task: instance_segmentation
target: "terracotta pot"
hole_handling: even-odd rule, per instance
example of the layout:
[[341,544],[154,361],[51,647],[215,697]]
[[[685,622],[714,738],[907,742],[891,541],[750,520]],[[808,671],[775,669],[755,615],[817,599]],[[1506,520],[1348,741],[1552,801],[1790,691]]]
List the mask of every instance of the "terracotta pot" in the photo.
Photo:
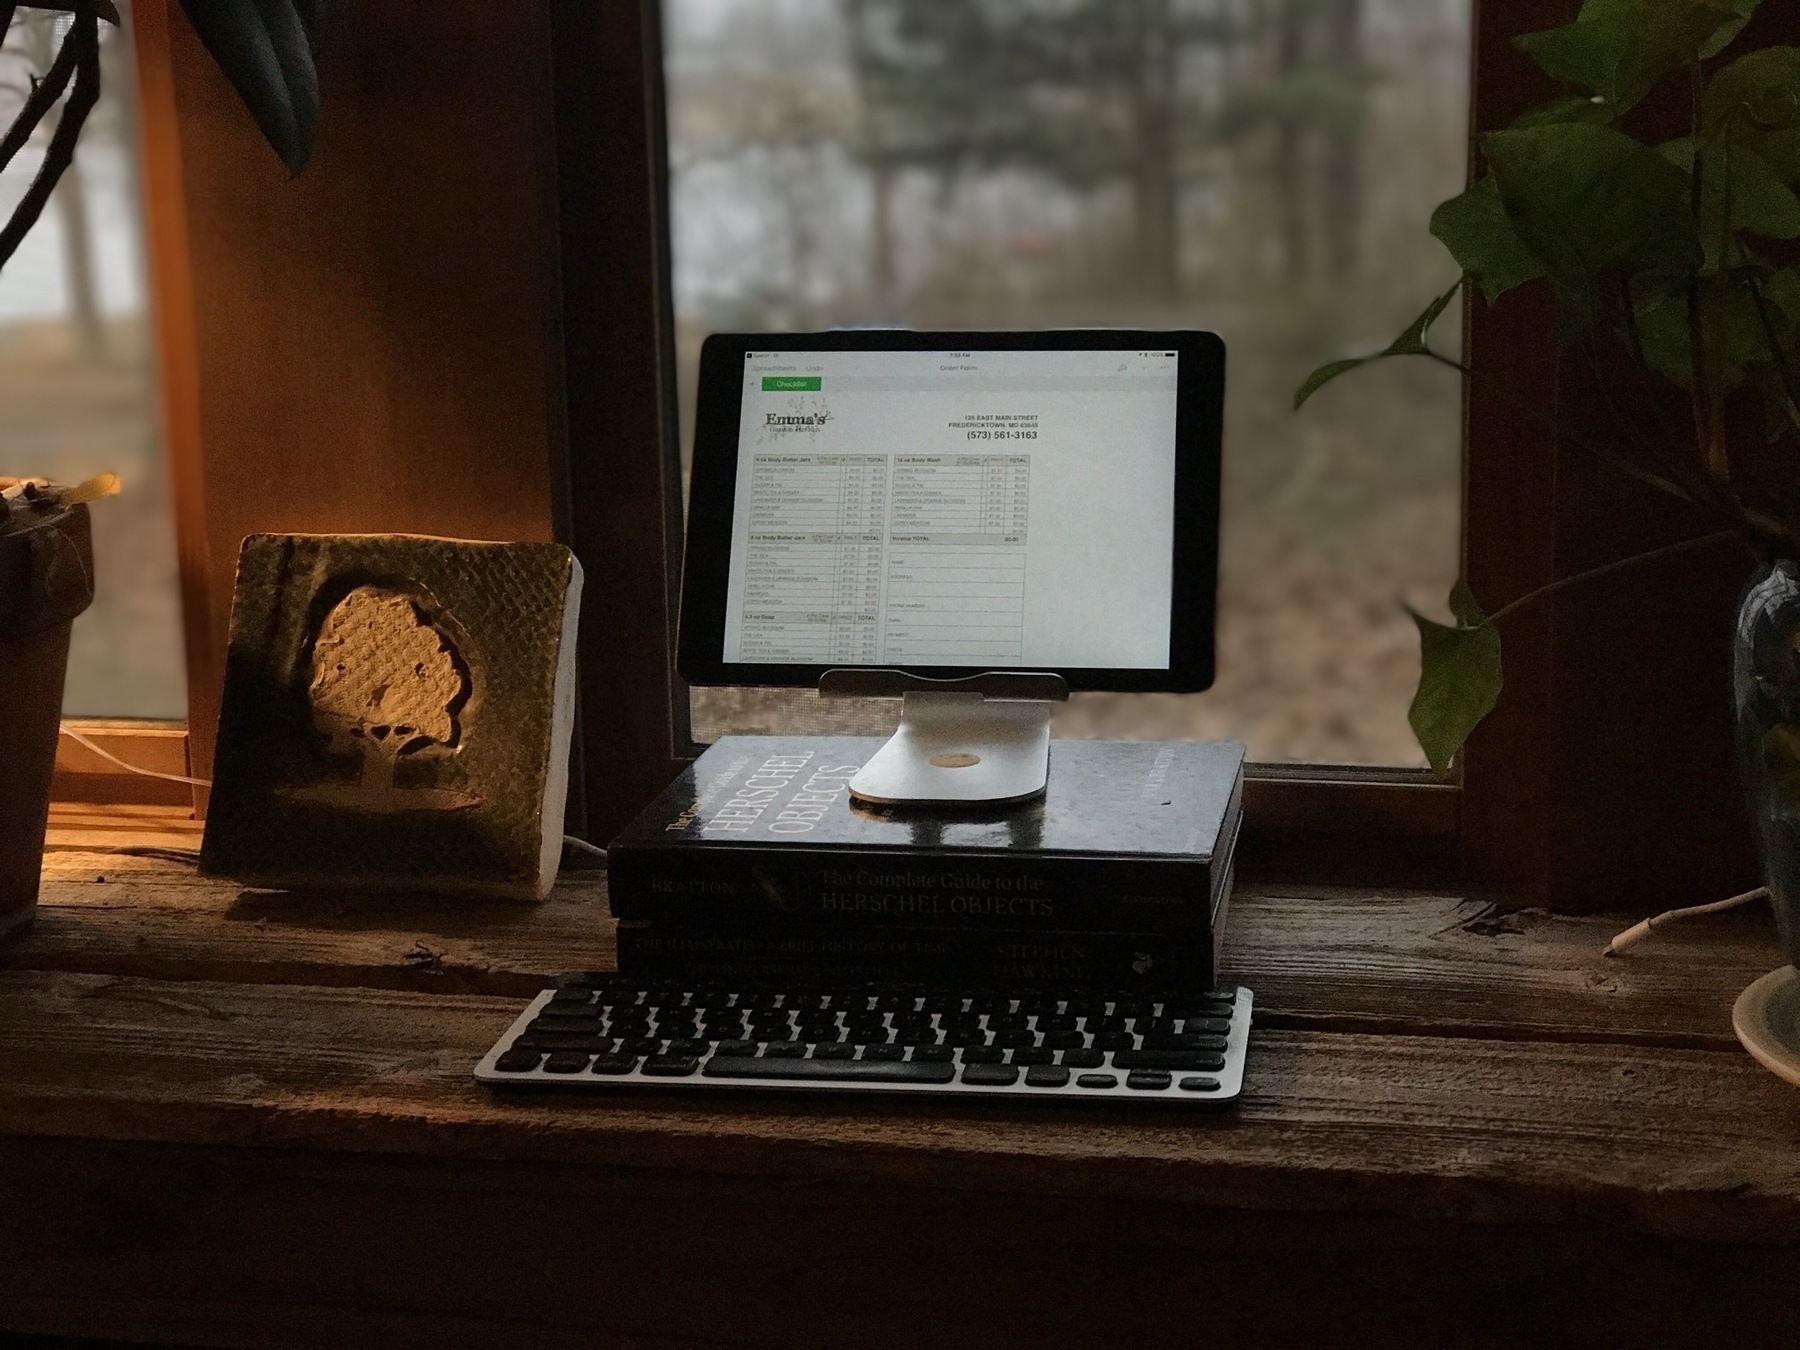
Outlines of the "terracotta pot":
[[7,528],[0,528],[0,935],[27,923],[35,912],[72,621],[93,598],[93,566],[88,511],[83,504],[65,510],[41,513],[14,508]]

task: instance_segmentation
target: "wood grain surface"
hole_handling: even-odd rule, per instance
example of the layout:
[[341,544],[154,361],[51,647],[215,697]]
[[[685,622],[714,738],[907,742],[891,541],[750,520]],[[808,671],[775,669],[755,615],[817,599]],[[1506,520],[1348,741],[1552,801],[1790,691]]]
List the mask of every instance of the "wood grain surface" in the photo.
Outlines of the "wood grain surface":
[[1732,1345],[1791,1345],[1800,1331],[1800,1118],[1792,1091],[1738,1050],[1728,1028],[1734,994],[1779,959],[1769,916],[1753,909],[1670,930],[1617,960],[1599,954],[1623,918],[1501,914],[1454,894],[1246,886],[1229,913],[1226,970],[1258,997],[1244,1099],[1219,1113],[697,1095],[517,1096],[480,1089],[469,1070],[533,992],[561,970],[610,966],[614,946],[603,872],[568,872],[546,904],[247,892],[192,875],[193,824],[148,809],[58,814],[36,923],[0,949],[0,1329],[196,1344],[746,1346],[1190,1345],[1202,1330],[1237,1344],[1684,1344],[1705,1332]]
[[1800,1232],[1800,1119],[1789,1091],[1734,1047],[1728,1007],[1741,986],[1778,960],[1771,924],[1757,912],[1725,916],[1615,960],[1598,954],[1615,921],[1530,914],[1495,919],[1456,897],[1331,892],[1237,897],[1227,943],[1227,968],[1258,994],[1247,1094],[1236,1110],[1200,1120],[1109,1109],[1080,1113],[693,1099],[672,1095],[587,1105],[496,1098],[472,1083],[468,1069],[518,1012],[520,998],[563,969],[610,965],[611,933],[602,876],[572,877],[538,908],[415,899],[322,899],[236,891],[162,859],[61,851],[52,855],[39,922],[0,950],[0,1121],[31,1134],[187,1143],[253,1142],[400,1154],[792,1175],[930,1175],[938,1184],[1283,1209],[1352,1209],[1512,1222],[1578,1219],[1665,1233],[1772,1242]]
[[[1760,908],[1722,915],[1659,937],[1616,959],[1600,953],[1628,919],[1609,915],[1492,914],[1483,904],[1453,895],[1344,888],[1240,888],[1230,904],[1224,960],[1225,975],[1254,988],[1259,1026],[1734,1049],[1729,1009],[1743,986],[1781,961],[1771,917]],[[568,969],[612,968],[614,947],[603,872],[565,872],[549,901],[529,909],[507,902],[388,896],[309,896],[241,890],[231,883],[197,878],[185,864],[62,847],[48,855],[37,923],[0,951],[0,967],[82,971],[164,979],[212,979],[528,996]],[[75,844],[98,836],[71,832]]]

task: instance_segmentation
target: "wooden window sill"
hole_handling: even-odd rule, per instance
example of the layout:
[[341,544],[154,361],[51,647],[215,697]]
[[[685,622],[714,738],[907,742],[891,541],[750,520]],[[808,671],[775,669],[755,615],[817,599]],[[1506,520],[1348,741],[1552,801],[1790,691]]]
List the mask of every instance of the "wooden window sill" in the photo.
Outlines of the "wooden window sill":
[[917,1322],[904,1294],[928,1281],[934,1344],[990,1344],[1025,1336],[1049,1302],[1040,1343],[1102,1344],[1125,1328],[1107,1308],[1070,1309],[1062,1287],[1107,1273],[1140,1289],[1130,1330],[1152,1339],[1200,1325],[1250,1343],[1342,1329],[1349,1314],[1376,1339],[1457,1340],[1459,1328],[1525,1327],[1546,1310],[1615,1344],[1668,1331],[1663,1322],[1793,1335],[1791,1272],[1800,1255],[1800,1115],[1793,1092],[1739,1050],[1729,1024],[1734,996],[1780,960],[1768,914],[1753,909],[1694,924],[1612,961],[1599,955],[1618,918],[1484,917],[1484,906],[1456,895],[1340,888],[1241,887],[1231,912],[1226,967],[1258,997],[1247,1086],[1236,1109],[1204,1119],[1115,1109],[1010,1111],[796,1099],[511,1101],[480,1090],[468,1072],[530,994],[559,971],[613,964],[603,873],[574,874],[540,907],[376,896],[317,900],[246,894],[165,859],[85,851],[101,841],[195,846],[191,823],[147,820],[101,835],[93,819],[58,814],[36,924],[0,945],[0,1176],[15,1199],[0,1207],[0,1328],[151,1339],[253,1341],[302,1323],[332,1343],[523,1337],[601,1344],[793,1344],[808,1317],[824,1318],[814,1339],[887,1344]]

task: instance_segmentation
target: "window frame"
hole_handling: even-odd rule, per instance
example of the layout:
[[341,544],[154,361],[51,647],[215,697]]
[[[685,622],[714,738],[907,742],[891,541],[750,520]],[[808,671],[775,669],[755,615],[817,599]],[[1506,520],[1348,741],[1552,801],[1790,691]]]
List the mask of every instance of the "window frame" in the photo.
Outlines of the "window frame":
[[[512,441],[544,483],[485,526],[570,542],[586,567],[577,779],[571,826],[602,843],[693,754],[686,690],[674,673],[672,640],[680,529],[660,16],[658,1],[536,0],[519,11],[532,39],[506,48],[501,93],[538,100],[529,134],[519,114],[464,148],[473,165],[530,198],[502,207],[510,245],[529,235],[541,245],[540,273],[509,278],[509,341],[534,320],[538,365],[516,358],[519,377],[543,382],[546,413]],[[1629,882],[1634,904],[1668,893],[1709,896],[1748,856],[1742,834],[1697,832],[1696,807],[1736,793],[1713,705],[1712,666],[1691,642],[1668,673],[1611,670],[1583,643],[1593,604],[1572,588],[1508,626],[1507,696],[1469,742],[1460,779],[1445,785],[1420,772],[1257,765],[1248,790],[1247,854],[1278,870],[1427,880],[1461,864],[1468,880],[1578,909],[1615,898]],[[266,172],[254,191],[185,173],[194,158],[267,154],[171,0],[138,0],[137,31],[155,296],[190,672],[188,766],[206,777],[229,603],[230,561],[217,554],[248,515],[218,471],[255,461],[242,427],[216,426],[220,347],[200,304],[222,266],[191,214],[250,216],[242,238],[274,252],[315,228],[283,200],[358,167],[360,141],[380,134],[353,104],[392,63],[442,60],[480,4],[453,0],[408,25],[398,0],[367,0],[323,71],[326,117],[316,163],[296,186]],[[1576,569],[1586,559],[1622,556],[1683,524],[1653,513],[1621,486],[1585,475],[1526,426],[1520,408],[1581,410],[1543,334],[1552,327],[1545,298],[1517,292],[1496,306],[1466,305],[1464,350],[1479,374],[1464,390],[1464,575],[1490,608]],[[1501,126],[1554,90],[1511,39],[1570,19],[1578,0],[1473,0],[1471,130]],[[1675,597],[1696,613],[1734,590],[1736,572],[1723,565],[1646,576],[1625,599],[1645,613]],[[470,462],[418,454],[389,464],[453,518],[471,491]],[[1623,775],[1598,762],[1622,715],[1655,718],[1659,745]],[[1800,40],[1800,13],[1763,6],[1749,32],[1762,40]],[[381,106],[427,140],[447,113],[390,99]],[[299,504],[305,525],[355,529],[321,492]],[[466,251],[481,238],[442,214],[422,217]],[[442,202],[442,182],[424,178],[383,190],[421,189],[421,212]],[[1665,840],[1653,879],[1634,858],[1643,837]],[[1570,885],[1617,874],[1612,892],[1576,897]],[[382,27],[383,51],[357,50],[366,25]],[[61,784],[89,781],[72,749]],[[328,426],[331,414],[298,391],[305,414]],[[468,309],[458,325],[500,322]],[[303,382],[305,374],[271,368],[269,378]]]

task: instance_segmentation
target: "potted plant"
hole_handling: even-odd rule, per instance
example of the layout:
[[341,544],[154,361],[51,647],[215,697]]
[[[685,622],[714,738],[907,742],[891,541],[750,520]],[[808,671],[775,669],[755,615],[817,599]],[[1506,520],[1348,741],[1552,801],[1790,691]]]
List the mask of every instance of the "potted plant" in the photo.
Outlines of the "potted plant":
[[[1442,358],[1427,345],[1430,328],[1463,286],[1490,304],[1518,286],[1544,287],[1553,295],[1562,340],[1586,353],[1599,391],[1617,415],[1607,444],[1587,447],[1633,478],[1713,515],[1719,531],[1673,546],[1679,550],[1738,535],[1760,560],[1744,594],[1734,638],[1734,684],[1740,769],[1789,958],[1800,962],[1800,513],[1800,482],[1792,468],[1800,445],[1800,140],[1800,47],[1733,47],[1761,0],[1587,0],[1573,23],[1520,38],[1519,46],[1566,91],[1477,142],[1484,171],[1471,188],[1437,208],[1430,226],[1463,272],[1385,351],[1322,366],[1296,392],[1296,408],[1328,382],[1369,362],[1399,356]],[[1421,636],[1422,675],[1409,717],[1434,771],[1448,773],[1463,742],[1500,696],[1503,619],[1547,593],[1673,551],[1663,548],[1564,579],[1489,613],[1462,582],[1450,593],[1450,625],[1413,614]],[[1671,85],[1688,111],[1680,136],[1643,140],[1624,120],[1642,101]]]
[[26,922],[34,911],[58,733],[71,623],[93,599],[93,563],[86,501],[117,491],[117,478],[107,475],[70,490],[35,481],[0,478],[0,690],[6,690],[6,717],[0,727],[6,772],[0,775],[0,935]]
[[[0,479],[0,691],[4,691],[4,717],[0,719],[0,887],[0,935],[20,925],[34,912],[59,726],[71,622],[92,601],[94,572],[86,502],[117,490],[118,480],[108,473],[75,489],[36,480]],[[348,0],[183,0],[183,8],[208,49],[233,83],[275,152],[297,174],[309,158],[319,103],[313,46],[344,17]],[[54,10],[70,16],[49,68],[35,74],[14,119],[0,134],[0,167],[2,171],[55,112],[42,161],[9,217],[0,226],[0,268],[6,264],[40,216],[58,181],[71,164],[82,125],[99,97],[101,22],[120,23],[113,0],[22,4],[0,0],[0,42],[21,9]]]

